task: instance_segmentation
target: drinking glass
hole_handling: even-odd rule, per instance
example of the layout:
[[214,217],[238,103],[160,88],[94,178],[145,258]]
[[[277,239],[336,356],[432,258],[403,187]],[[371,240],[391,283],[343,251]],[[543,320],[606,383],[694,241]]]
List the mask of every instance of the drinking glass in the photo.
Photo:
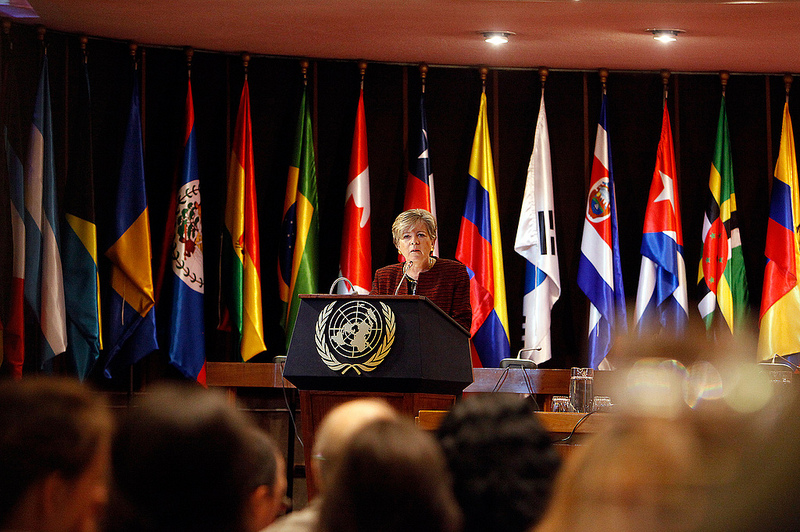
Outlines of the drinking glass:
[[582,368],[572,367],[571,372],[569,394],[571,404],[575,412],[587,412],[591,411],[594,396],[593,393],[593,376],[594,370],[591,368]]
[[568,396],[553,396],[551,403],[551,412],[574,412]]

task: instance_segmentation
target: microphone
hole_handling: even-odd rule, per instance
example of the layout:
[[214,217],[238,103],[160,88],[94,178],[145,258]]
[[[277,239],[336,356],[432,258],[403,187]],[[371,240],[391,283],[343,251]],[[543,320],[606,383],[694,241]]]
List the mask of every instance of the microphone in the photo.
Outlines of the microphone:
[[329,290],[329,295],[333,295],[336,287],[340,282],[344,282],[350,286],[350,290],[347,295],[353,295],[358,294],[354,287],[351,281],[347,277],[341,276],[334,281]]
[[405,278],[407,270],[408,270],[413,262],[413,261],[410,260],[405,262],[403,266],[401,278],[399,283],[398,284],[394,293],[394,295],[398,295],[399,290]]

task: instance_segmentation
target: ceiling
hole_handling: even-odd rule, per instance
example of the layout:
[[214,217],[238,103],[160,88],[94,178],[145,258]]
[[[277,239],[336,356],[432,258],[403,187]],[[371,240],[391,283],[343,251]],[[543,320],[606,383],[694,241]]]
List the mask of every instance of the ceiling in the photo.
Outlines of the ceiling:
[[[584,69],[641,70],[761,72],[771,73],[800,72],[800,2],[788,0],[746,1],[671,0],[320,0],[28,0],[41,18],[28,21],[58,30],[133,41],[146,45],[192,46],[197,49],[314,58],[361,59],[371,61],[500,67],[547,67],[561,69]],[[484,44],[480,30],[508,30],[517,33],[506,46]],[[656,42],[645,30],[653,28],[684,29],[676,42],[668,45]]]

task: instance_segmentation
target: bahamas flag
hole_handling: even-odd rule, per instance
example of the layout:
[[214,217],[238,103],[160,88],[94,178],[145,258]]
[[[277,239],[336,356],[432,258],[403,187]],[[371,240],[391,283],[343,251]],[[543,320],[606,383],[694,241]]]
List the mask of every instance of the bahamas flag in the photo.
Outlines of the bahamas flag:
[[715,321],[722,321],[731,333],[738,332],[742,329],[748,308],[748,289],[741,243],[734,185],[729,131],[726,110],[726,101],[723,93],[721,104],[714,155],[710,174],[709,185],[710,196],[704,219],[702,236],[703,252],[699,267],[698,276],[699,311],[705,322],[706,328],[710,329]]
[[223,325],[229,322],[237,336],[240,355],[245,362],[266,349],[264,335],[261,291],[258,219],[252,144],[252,130],[248,81],[245,79],[239,106],[229,169],[222,249]]
[[200,184],[198,174],[197,150],[195,137],[194,116],[191,81],[188,81],[185,116],[186,120],[183,160],[177,188],[174,233],[172,243],[171,263],[174,276],[172,280],[173,289],[169,352],[169,362],[185,376],[205,385],[206,381],[205,365],[204,308],[204,271]]
[[2,153],[4,161],[0,171],[7,179],[9,185],[11,238],[13,253],[10,277],[9,304],[3,339],[4,349],[4,364],[9,365],[11,374],[14,378],[21,378],[25,352],[24,337],[24,288],[25,266],[25,233],[24,172],[22,160],[23,147],[21,121],[19,114],[19,100],[14,73],[10,58],[11,50],[4,50],[1,113],[3,142]]
[[470,280],[470,297],[473,314],[471,331],[472,338],[471,342],[473,365],[477,367],[497,367],[502,359],[509,357],[510,349],[502,250],[493,164],[488,126],[486,97],[484,92],[480,100],[480,109],[470,159],[466,202],[461,224],[455,258],[466,265]]
[[62,258],[65,278],[69,281],[65,284],[65,300],[66,304],[69,364],[81,380],[87,377],[99,355],[101,347],[100,296],[97,262],[97,233],[95,219],[90,87],[85,51],[84,52],[78,84],[73,96],[76,106],[73,116],[70,140],[70,163],[65,198],[65,220],[62,233]]
[[[357,110],[346,194],[340,260],[340,275],[349,279],[358,293],[369,294],[372,281],[371,252],[370,197],[366,123],[365,119],[364,96],[362,83]],[[339,283],[338,288],[339,293],[348,293],[345,283]]]
[[588,356],[590,367],[598,369],[604,361],[603,369],[612,367],[606,358],[616,336],[627,333],[626,309],[619,248],[616,201],[610,142],[607,126],[607,95],[603,94],[594,152],[594,156],[582,238],[577,280],[579,286],[589,299]]
[[41,367],[67,349],[66,318],[62,266],[60,254],[60,233],[56,200],[55,177],[48,65],[48,59],[45,53],[38,87],[29,144],[29,155],[25,173],[25,235],[26,239],[25,268],[25,298],[39,321],[43,335],[42,356],[39,362]]
[[319,226],[315,160],[310,107],[307,98],[307,87],[304,86],[301,100],[292,159],[289,169],[282,224],[284,241],[281,249],[278,272],[280,297],[283,302],[284,312],[281,317],[281,323],[286,333],[286,345],[288,350],[299,306],[299,295],[318,292],[318,240]]
[[152,260],[149,217],[145,186],[139,90],[138,78],[134,75],[131,103],[124,143],[113,228],[114,242],[104,254],[112,261],[111,278],[111,289],[108,304],[107,356],[104,367],[104,375],[110,378],[115,371],[130,366],[158,348],[155,326],[154,291],[151,264]]
[[636,305],[636,320],[640,333],[658,333],[662,331],[677,334],[684,330],[688,321],[688,303],[679,198],[676,183],[676,171],[669,115],[665,100],[663,112],[662,127],[655,168],[646,209],[641,250],[642,258]]
[[556,238],[551,159],[548,127],[545,109],[544,90],[542,92],[533,149],[528,168],[514,250],[525,259],[525,280],[523,304],[524,349],[532,349],[525,356],[539,364],[551,358],[550,314],[553,305],[559,299],[561,290]]
[[[425,104],[424,84],[423,91],[420,96],[420,129],[416,137],[416,142],[412,141],[412,146],[416,145],[416,149],[412,152],[415,156],[409,163],[409,173],[407,177],[404,204],[404,210],[417,208],[424,209],[430,212],[436,221],[437,220],[434,185],[434,179],[430,162]],[[434,255],[439,256],[439,238],[434,242]]]
[[800,352],[800,288],[798,284],[797,266],[800,262],[800,252],[797,229],[800,225],[800,200],[798,196],[798,179],[793,130],[787,101],[784,106],[780,148],[773,179],[765,253],[767,261],[765,269],[760,315],[760,329],[758,349],[759,359],[764,360],[776,354],[784,356]]

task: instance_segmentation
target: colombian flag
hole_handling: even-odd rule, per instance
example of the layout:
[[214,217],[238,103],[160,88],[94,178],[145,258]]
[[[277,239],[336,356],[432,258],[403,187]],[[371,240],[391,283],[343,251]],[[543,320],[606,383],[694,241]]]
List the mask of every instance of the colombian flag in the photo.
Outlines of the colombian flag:
[[109,345],[104,371],[105,375],[110,378],[113,370],[131,365],[158,348],[155,331],[154,291],[151,264],[152,258],[148,206],[146,196],[138,79],[134,76],[130,110],[127,126],[116,203],[116,214],[113,227],[115,242],[104,254],[112,261],[111,282],[112,289],[108,306],[109,312],[107,341]]
[[800,262],[800,251],[796,229],[800,224],[800,201],[798,197],[798,181],[796,157],[792,125],[787,101],[784,106],[780,148],[773,181],[765,253],[767,263],[765,268],[760,317],[760,329],[758,355],[761,360],[770,358],[776,354],[785,356],[800,352],[800,301],[800,288],[797,281],[797,266]]
[[287,350],[291,338],[300,302],[299,295],[317,292],[318,280],[318,237],[319,229],[315,158],[312,131],[311,114],[307,97],[307,87],[303,88],[293,153],[289,169],[283,215],[282,233],[284,240],[280,255],[278,272],[280,297],[284,305],[284,312],[281,319],[286,335]]
[[259,239],[252,141],[252,130],[248,82],[245,78],[238,113],[229,170],[222,251],[222,270],[223,296],[228,318],[238,337],[241,357],[245,361],[266,350],[264,335],[261,291]]
[[482,93],[480,103],[480,110],[471,153],[467,189],[467,196],[455,258],[465,264],[470,278],[470,297],[473,314],[471,331],[472,339],[472,358],[474,367],[497,367],[502,359],[509,357],[510,350],[502,249],[493,164],[488,127],[486,95]]

